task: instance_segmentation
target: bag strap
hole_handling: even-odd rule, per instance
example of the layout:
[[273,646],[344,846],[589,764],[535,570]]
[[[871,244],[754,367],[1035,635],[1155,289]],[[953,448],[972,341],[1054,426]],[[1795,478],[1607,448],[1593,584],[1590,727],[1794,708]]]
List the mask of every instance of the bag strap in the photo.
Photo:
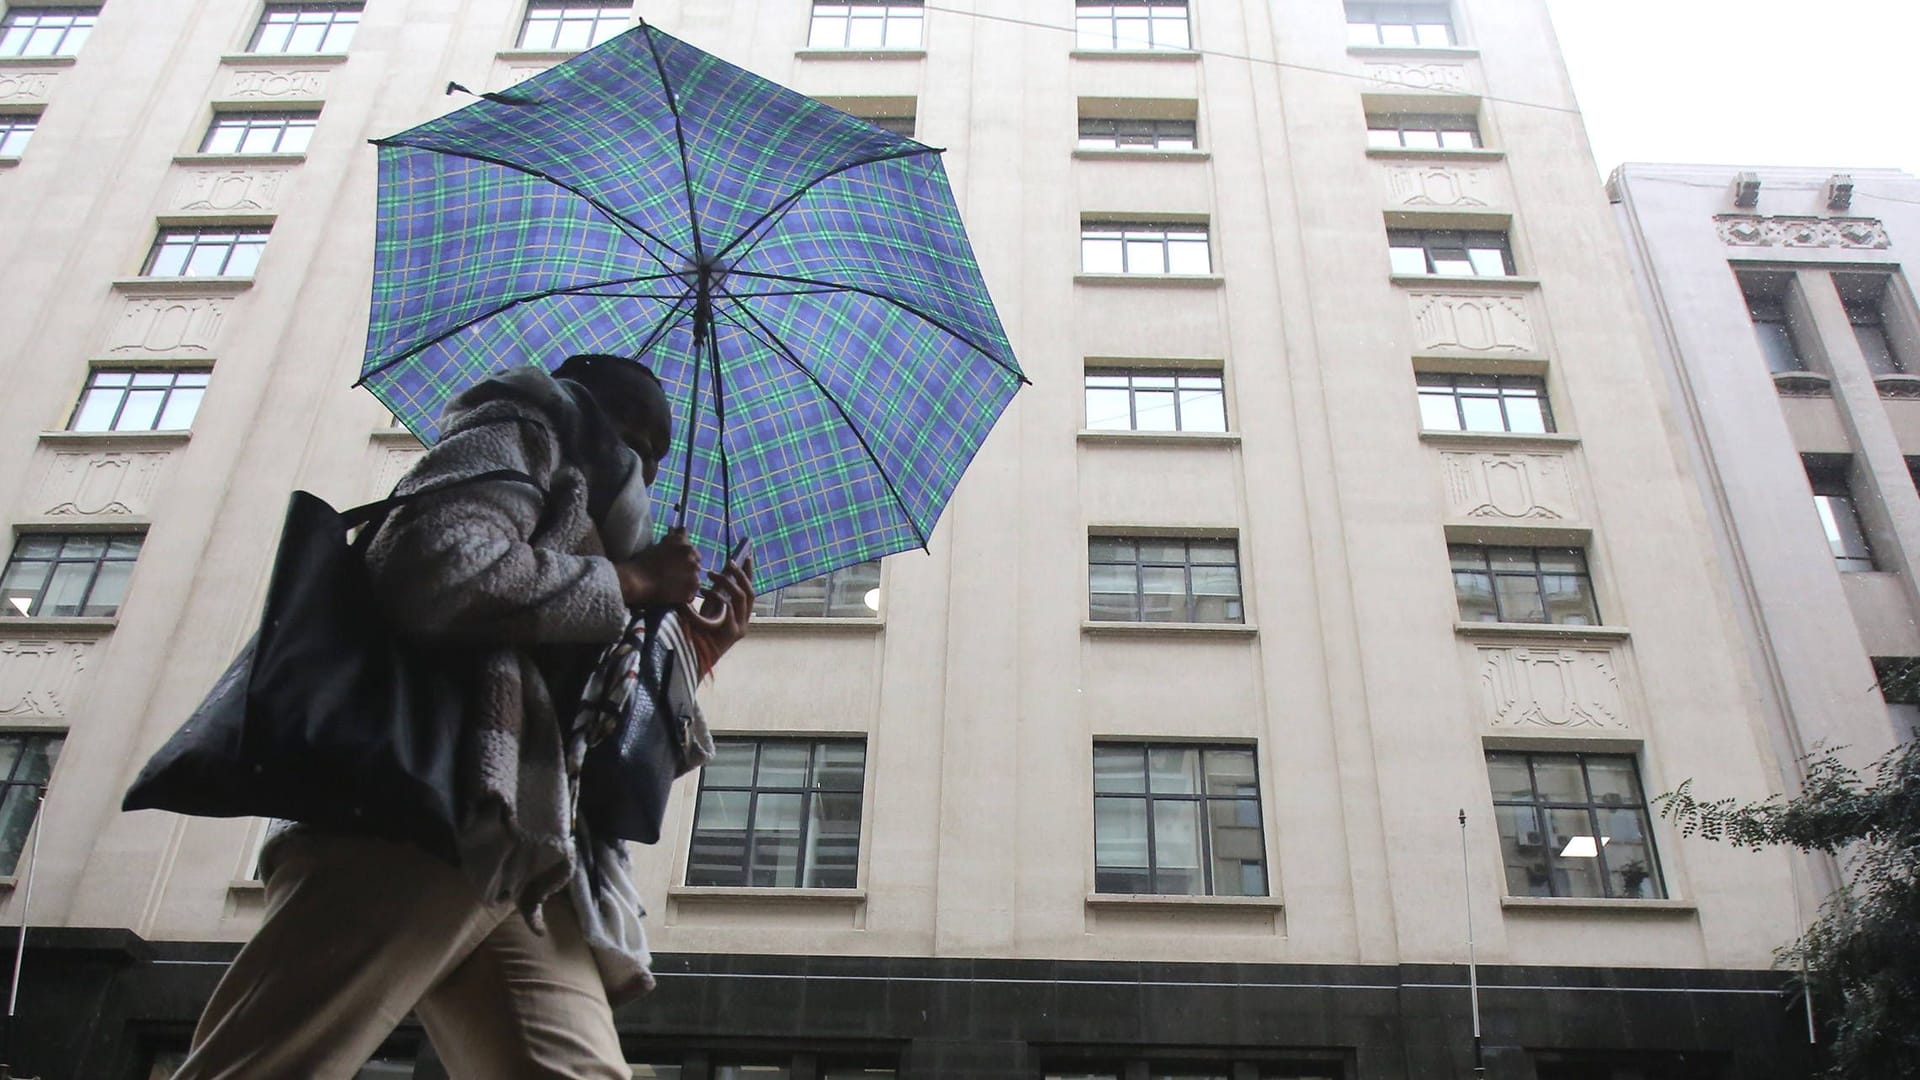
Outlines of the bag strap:
[[340,515],[349,529],[374,523],[399,507],[428,496],[435,495],[466,486],[489,482],[516,482],[532,487],[544,500],[546,492],[536,479],[528,474],[513,469],[497,469],[457,479],[435,486],[400,495],[395,495],[370,503],[340,511]]

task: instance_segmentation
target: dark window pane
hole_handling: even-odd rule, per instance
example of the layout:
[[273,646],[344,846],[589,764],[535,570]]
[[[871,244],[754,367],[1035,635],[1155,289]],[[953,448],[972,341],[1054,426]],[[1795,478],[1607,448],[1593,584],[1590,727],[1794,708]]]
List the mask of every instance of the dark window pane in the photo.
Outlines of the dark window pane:
[[1143,747],[1096,744],[1094,751],[1094,791],[1102,793],[1143,793],[1146,789],[1146,772],[1145,751]]
[[1148,871],[1148,826],[1147,803],[1143,797],[1103,797],[1095,798],[1096,890],[1103,892],[1150,892],[1151,888]]
[[762,887],[797,887],[800,883],[801,837],[804,817],[803,812],[804,796],[800,794],[763,794],[756,796],[753,822],[750,884]]
[[1190,895],[1204,894],[1205,888],[1201,865],[1200,804],[1196,802],[1155,800],[1153,806],[1154,852],[1154,891],[1159,894]]

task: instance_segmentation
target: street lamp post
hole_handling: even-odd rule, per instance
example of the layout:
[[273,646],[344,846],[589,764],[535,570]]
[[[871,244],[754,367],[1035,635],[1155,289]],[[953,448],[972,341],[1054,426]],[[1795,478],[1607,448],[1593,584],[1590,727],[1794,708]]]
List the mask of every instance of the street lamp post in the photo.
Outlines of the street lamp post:
[[1476,1080],[1484,1080],[1485,1072],[1478,990],[1472,910],[1472,896],[1470,862],[1468,855],[1466,817],[1463,807],[1458,813],[1461,841],[1467,937],[1469,982],[1474,1070]]

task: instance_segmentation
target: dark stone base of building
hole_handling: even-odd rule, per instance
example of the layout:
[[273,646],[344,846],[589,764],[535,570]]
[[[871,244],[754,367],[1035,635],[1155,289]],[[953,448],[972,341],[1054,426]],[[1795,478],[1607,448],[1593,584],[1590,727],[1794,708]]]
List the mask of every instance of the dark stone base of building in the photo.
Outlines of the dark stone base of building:
[[[708,1080],[724,1064],[779,1064],[798,1080],[827,1080],[848,1070],[891,1069],[908,1078],[1040,1078],[1053,1073],[1144,1080],[1163,1073],[1242,1080],[1466,1080],[1475,1076],[1466,969],[1451,965],[1341,966],[674,954],[658,957],[659,990],[618,1013],[630,1060],[679,1067],[681,1080]],[[1812,1072],[1803,1014],[1780,972],[1489,967],[1480,970],[1485,1075],[1493,1080],[1795,1080]],[[55,1080],[143,1080],[186,1045],[194,1022],[236,946],[144,941],[126,930],[32,930],[11,1047],[13,1076]],[[446,1075],[416,1028],[402,1027],[383,1050],[380,1077],[442,1078]],[[7,940],[0,957],[11,970],[13,941]]]

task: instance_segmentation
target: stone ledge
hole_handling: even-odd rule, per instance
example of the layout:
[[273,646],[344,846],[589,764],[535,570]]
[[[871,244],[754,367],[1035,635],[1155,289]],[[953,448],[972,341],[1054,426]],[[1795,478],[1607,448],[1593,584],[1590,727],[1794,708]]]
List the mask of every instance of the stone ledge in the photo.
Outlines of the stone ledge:
[[927,55],[925,48],[905,49],[893,49],[806,48],[795,51],[795,58],[803,60],[923,60]]
[[1509,911],[1594,912],[1629,912],[1670,915],[1683,914],[1697,914],[1697,905],[1691,901],[1682,899],[1581,898],[1561,897],[1526,897],[1504,896],[1501,902],[1502,908]]
[[867,898],[865,889],[848,889],[756,887],[670,886],[666,894],[669,899],[678,902],[710,902],[732,904],[774,903],[779,904],[864,904]]
[[1085,896],[1085,904],[1089,906],[1144,907],[1236,909],[1252,909],[1274,911],[1281,910],[1285,907],[1280,897],[1270,896],[1248,897],[1230,896],[1093,893]]
[[116,448],[145,447],[172,448],[190,442],[191,432],[187,430],[167,431],[59,431],[42,431],[38,437],[43,444],[53,444],[58,446]]
[[1417,274],[1391,273],[1390,280],[1393,285],[1411,288],[1442,289],[1461,289],[1490,292],[1509,291],[1516,292],[1537,290],[1541,283],[1538,278],[1521,276],[1486,277],[1462,275]]
[[[0,639],[13,640],[43,640],[78,637],[102,637],[114,630],[118,622],[118,617],[72,617],[0,616]],[[25,531],[47,531],[41,529]]]
[[1073,277],[1076,285],[1140,287],[1216,288],[1224,285],[1224,276],[1217,274],[1126,274],[1078,273]]
[[1172,61],[1198,61],[1202,55],[1200,51],[1192,49],[1098,49],[1076,48],[1069,52],[1070,58],[1076,60],[1119,61],[1142,60],[1161,62]]
[[273,67],[292,64],[297,65],[317,64],[336,65],[345,63],[349,58],[348,52],[331,53],[233,53],[221,55],[220,60],[223,65],[240,68]]
[[1367,157],[1394,160],[1473,161],[1495,161],[1505,159],[1505,150],[1484,148],[1460,149],[1401,147],[1368,147],[1365,152]]
[[1258,625],[1249,623],[1125,622],[1085,619],[1081,625],[1083,636],[1218,636],[1234,638],[1246,638],[1258,636]]
[[1466,637],[1482,637],[1506,640],[1542,639],[1551,640],[1627,640],[1632,635],[1627,627],[1603,625],[1576,625],[1482,622],[1455,622],[1455,634]]
[[788,617],[768,616],[752,618],[749,624],[749,636],[756,631],[779,634],[877,634],[885,629],[885,620],[881,618],[843,617]]
[[1142,444],[1213,446],[1222,447],[1237,446],[1241,440],[1239,432],[1196,432],[1081,429],[1076,436],[1080,442],[1119,444]]
[[1078,160],[1131,161],[1182,161],[1205,162],[1211,158],[1210,151],[1196,149],[1192,150],[1137,148],[1094,148],[1076,147],[1071,155]]
[[1423,429],[1418,436],[1423,442],[1462,449],[1483,449],[1501,451],[1517,449],[1536,449],[1563,450],[1579,446],[1580,440],[1576,434],[1557,432],[1547,433],[1475,432],[1435,429]]

